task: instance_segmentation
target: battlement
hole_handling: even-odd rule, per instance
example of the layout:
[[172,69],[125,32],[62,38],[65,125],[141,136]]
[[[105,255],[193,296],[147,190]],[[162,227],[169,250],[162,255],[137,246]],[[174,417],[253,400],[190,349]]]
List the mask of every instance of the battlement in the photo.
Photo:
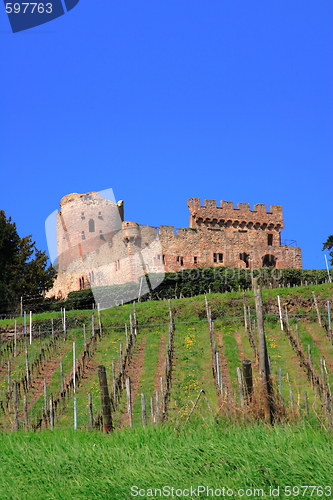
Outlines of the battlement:
[[190,211],[190,228],[200,227],[203,223],[208,228],[211,222],[215,225],[218,222],[222,223],[230,221],[229,224],[240,223],[247,224],[273,226],[278,229],[283,227],[283,222],[282,207],[275,205],[270,206],[270,211],[268,212],[265,204],[255,204],[252,211],[249,203],[238,203],[236,208],[234,208],[234,203],[230,201],[221,200],[220,206],[217,206],[216,200],[204,200],[204,205],[201,206],[199,198],[190,198],[187,203]]

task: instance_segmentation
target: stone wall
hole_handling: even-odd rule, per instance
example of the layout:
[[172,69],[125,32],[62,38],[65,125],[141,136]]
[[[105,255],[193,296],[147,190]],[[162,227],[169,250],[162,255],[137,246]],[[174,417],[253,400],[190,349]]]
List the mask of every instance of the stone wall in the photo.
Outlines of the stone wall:
[[185,268],[220,266],[257,268],[270,265],[280,268],[302,268],[301,251],[299,247],[280,246],[280,234],[283,227],[282,207],[273,205],[268,213],[264,204],[256,204],[251,212],[249,203],[239,203],[234,210],[232,202],[222,201],[218,208],[215,200],[204,200],[204,206],[200,206],[200,199],[192,198],[187,201],[190,212],[190,227],[175,230],[173,226],[152,227],[131,221],[124,221],[123,202],[116,204],[103,198],[97,193],[88,193],[84,195],[73,194],[68,195],[61,200],[60,210],[57,215],[57,237],[59,272],[58,278],[48,296],[57,295],[67,296],[70,291],[92,286],[120,284],[136,280],[145,273],[159,273],[175,271]]

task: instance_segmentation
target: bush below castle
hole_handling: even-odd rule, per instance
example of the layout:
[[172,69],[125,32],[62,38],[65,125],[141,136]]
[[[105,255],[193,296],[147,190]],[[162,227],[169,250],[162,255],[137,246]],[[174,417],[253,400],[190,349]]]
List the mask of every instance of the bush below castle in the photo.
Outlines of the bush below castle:
[[[209,293],[223,293],[251,289],[252,276],[258,278],[260,286],[267,288],[289,287],[325,283],[328,279],[327,270],[308,270],[267,268],[255,269],[252,274],[250,269],[239,269],[220,267],[198,269],[186,269],[172,273],[166,273],[162,282],[158,287],[146,293],[139,298],[141,302],[149,300],[161,300],[174,298],[189,297]],[[58,301],[48,304],[47,310],[74,309],[91,309],[97,296],[100,303],[109,307],[123,304],[133,301],[133,297],[137,299],[139,297],[140,279],[137,283],[131,282],[121,285],[70,292],[66,300]],[[150,275],[150,281],[154,282],[158,276]]]

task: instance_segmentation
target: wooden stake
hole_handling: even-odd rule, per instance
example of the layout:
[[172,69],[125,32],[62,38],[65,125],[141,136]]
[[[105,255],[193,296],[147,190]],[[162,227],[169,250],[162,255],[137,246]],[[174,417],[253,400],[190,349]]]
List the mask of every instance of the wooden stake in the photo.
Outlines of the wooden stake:
[[88,398],[89,416],[89,425],[92,430],[94,424],[93,415],[92,398],[91,392],[89,390],[88,394]]
[[173,327],[172,307],[171,309],[171,299],[168,300],[169,312],[170,322]]
[[30,377],[29,366],[28,351],[28,347],[26,339],[26,334],[25,337],[25,350],[26,368],[26,373],[27,383],[27,387],[30,388]]
[[17,381],[14,381],[14,430],[17,431],[19,430],[18,413],[18,400],[17,385]]
[[99,326],[100,338],[102,338],[102,329],[101,316],[100,309],[100,305],[98,302],[98,316]]
[[252,401],[253,386],[252,365],[251,361],[249,360],[243,360],[242,363],[242,367],[243,379],[245,387],[246,398],[248,403]]
[[95,338],[95,334],[94,319],[94,311],[92,314],[92,321],[91,319],[92,323],[92,337],[93,339]]
[[321,358],[320,358],[320,364],[322,380],[322,384],[323,392],[325,391],[325,379],[323,363],[323,359]]
[[86,326],[87,325],[83,324],[83,328],[84,342],[84,351],[87,351],[87,345],[86,330]]
[[247,319],[246,306],[246,302],[245,291],[243,291],[243,301],[244,317],[244,322],[245,332],[249,333],[248,332],[248,324]]
[[312,345],[308,344],[308,353],[309,363],[312,369],[312,363],[311,350],[311,346]]
[[[215,354],[215,361],[217,376],[217,382],[219,390],[221,391],[220,371],[219,368],[219,359],[217,351]],[[223,389],[223,384],[222,386],[222,391]]]
[[64,335],[64,339],[65,341],[67,336],[66,331],[66,310],[64,307],[63,312],[63,325]]
[[309,417],[309,411],[308,402],[307,391],[304,391],[304,398],[305,412],[307,417]]
[[328,317],[328,323],[329,339],[329,340],[332,345],[332,333],[331,324],[330,309],[330,305],[329,301],[327,301]]
[[60,369],[61,385],[61,392],[65,391],[64,390],[64,382],[63,369],[63,365],[61,359],[60,361]]
[[286,320],[287,328],[288,333],[289,331],[289,322],[288,313],[287,306],[285,306]]
[[280,321],[281,331],[283,331],[283,324],[282,313],[281,309],[280,296],[278,295],[277,297],[278,301],[279,315]]
[[49,403],[50,407],[50,427],[52,431],[54,428],[54,415],[53,400],[53,396],[51,392],[50,397]]
[[112,368],[113,386],[113,395],[114,407],[115,409],[117,405],[116,394],[116,386],[115,371],[114,360],[112,360]]
[[240,398],[241,402],[241,406],[243,407],[245,403],[244,400],[243,386],[242,377],[241,371],[239,367],[237,367],[237,375],[239,387]]
[[133,305],[133,309],[134,309],[133,313],[134,325],[135,335],[136,337],[138,333],[137,326],[137,322],[136,307],[136,303],[134,300]]
[[17,355],[17,320],[15,320],[14,338],[14,357],[18,356]]
[[123,369],[123,358],[122,347],[122,343],[120,343],[120,369],[121,377],[122,379],[124,374]]
[[47,419],[48,415],[47,406],[47,389],[46,378],[44,378],[44,415],[45,425],[47,425]]
[[105,366],[101,365],[98,367],[98,371],[99,383],[100,387],[101,401],[103,416],[104,429],[108,434],[112,428],[111,406],[110,401],[107,383],[107,378],[106,373]]
[[281,405],[282,403],[282,371],[280,367],[279,370],[279,386],[280,400]]
[[30,346],[32,343],[32,311],[30,311]]
[[24,394],[24,401],[23,410],[25,426],[25,429],[27,432],[28,428],[28,419],[27,402],[27,396],[28,395]]
[[319,325],[322,326],[321,316],[320,313],[317,300],[316,297],[314,290],[312,293],[314,300],[314,302],[317,314]]
[[126,387],[127,405],[129,419],[129,423],[131,429],[133,427],[132,412],[131,392],[131,382],[129,377],[127,377],[126,380]]
[[151,420],[154,425],[156,422],[155,418],[154,405],[153,398],[151,395],[150,400],[151,416]]
[[141,393],[141,407],[142,421],[142,425],[145,426],[146,426],[147,422],[146,421],[146,410],[145,397],[143,393]]
[[292,388],[290,385],[290,401],[292,414],[294,417],[294,402]]
[[52,336],[53,348],[55,348],[55,341],[54,326],[54,320],[55,319],[51,318],[51,328]]
[[262,298],[260,290],[258,286],[258,278],[253,278],[253,287],[254,291],[257,320],[257,325],[259,337],[259,371],[263,386],[265,418],[267,422],[273,423],[274,417],[274,411],[273,392],[272,381],[270,375],[269,365],[267,351],[266,340],[264,331],[263,310]]
[[11,397],[11,363],[9,359],[8,361],[8,390],[9,400]]
[[159,393],[157,389],[156,391],[155,396],[156,400],[155,398],[156,404],[156,422],[160,421],[159,420],[160,415],[159,406]]

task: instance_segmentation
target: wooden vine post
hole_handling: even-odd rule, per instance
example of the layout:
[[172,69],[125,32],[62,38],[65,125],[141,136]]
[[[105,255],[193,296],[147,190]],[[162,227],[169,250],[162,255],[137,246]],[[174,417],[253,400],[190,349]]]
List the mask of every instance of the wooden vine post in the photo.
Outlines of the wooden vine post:
[[17,381],[14,381],[14,430],[17,431],[19,430],[18,413],[18,396],[17,385]]
[[90,390],[88,393],[88,399],[89,417],[89,425],[90,429],[92,429],[94,424],[93,415],[92,397]]
[[257,319],[257,326],[259,338],[259,371],[262,384],[264,403],[265,420],[272,424],[274,419],[274,410],[273,389],[272,380],[270,374],[269,364],[267,351],[266,340],[264,331],[263,310],[263,306],[261,292],[258,285],[258,278],[253,278],[253,286]]
[[245,331],[247,334],[248,330],[248,322],[247,318],[246,303],[245,291],[243,291],[243,301],[244,317],[244,323]]
[[111,403],[110,400],[107,383],[107,378],[106,373],[105,366],[101,365],[98,367],[98,371],[99,383],[100,387],[101,401],[103,416],[104,429],[108,434],[112,429]]
[[322,326],[321,316],[320,313],[317,300],[316,297],[314,290],[312,293],[313,297],[316,310],[318,319],[319,325]]
[[127,407],[129,419],[129,424],[132,429],[133,426],[132,415],[132,411],[131,392],[131,382],[129,377],[127,377],[126,380],[126,389],[127,403]]

